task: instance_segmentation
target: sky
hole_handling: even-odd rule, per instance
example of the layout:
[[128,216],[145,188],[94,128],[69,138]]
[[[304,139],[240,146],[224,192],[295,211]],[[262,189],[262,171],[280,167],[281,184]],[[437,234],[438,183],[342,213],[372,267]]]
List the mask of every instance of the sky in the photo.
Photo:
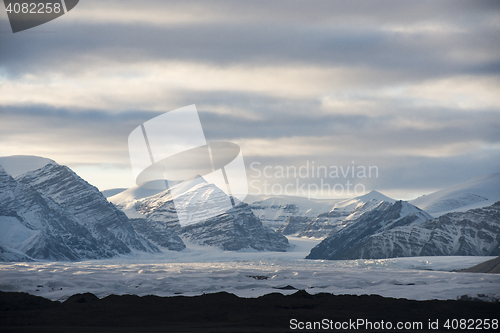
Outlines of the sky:
[[[410,199],[487,174],[500,172],[500,1],[271,1],[140,1],[82,0],[71,12],[49,23],[13,35],[4,7],[0,8],[0,155],[36,155],[50,158],[69,167],[100,190],[136,185],[130,166],[127,137],[137,126],[163,113],[196,103],[205,136],[208,141],[224,141],[238,144],[244,157],[250,193],[308,195],[301,191],[328,184],[337,191],[313,192],[312,197],[351,197],[346,184],[358,185],[357,192],[376,190],[398,199]],[[289,174],[302,168],[302,175]],[[315,167],[324,173],[312,175]],[[369,167],[374,173],[362,175]],[[288,183],[290,192],[282,193]]]

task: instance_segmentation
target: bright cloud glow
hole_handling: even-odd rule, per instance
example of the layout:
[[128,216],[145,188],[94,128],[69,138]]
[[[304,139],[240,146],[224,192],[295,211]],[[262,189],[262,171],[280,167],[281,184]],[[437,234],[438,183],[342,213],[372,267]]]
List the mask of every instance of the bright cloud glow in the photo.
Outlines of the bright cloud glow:
[[18,79],[0,82],[0,105],[33,105],[40,104],[58,107],[81,108],[97,108],[109,110],[131,109],[138,108],[153,110],[164,110],[170,106],[175,106],[177,94],[183,91],[190,91],[193,95],[197,92],[210,92],[227,91],[252,93],[290,99],[309,98],[316,98],[327,91],[347,85],[353,85],[358,79],[359,70],[346,68],[324,68],[313,66],[264,66],[256,67],[242,66],[216,67],[203,64],[181,62],[130,63],[121,63],[89,64],[85,71],[75,70],[56,72],[52,71],[39,74],[27,74]]

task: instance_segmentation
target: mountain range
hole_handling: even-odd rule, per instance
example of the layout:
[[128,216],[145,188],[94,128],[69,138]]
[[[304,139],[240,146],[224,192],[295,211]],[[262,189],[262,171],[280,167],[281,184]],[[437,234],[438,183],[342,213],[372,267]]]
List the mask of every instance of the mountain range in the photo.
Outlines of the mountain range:
[[[333,232],[319,244],[313,248],[307,258],[312,259],[374,259],[417,256],[446,256],[451,255],[474,256],[492,256],[500,254],[500,202],[486,207],[474,209],[464,212],[458,212],[450,213],[434,218],[423,211],[415,211],[416,206],[400,201],[392,205],[382,202],[376,203],[374,207],[362,212],[356,217],[358,210],[347,218],[342,228]],[[364,209],[365,204],[360,209]]]
[[[191,181],[189,186],[179,184],[172,188],[163,191],[144,188],[138,186],[108,198],[126,213],[132,219],[132,223],[136,223],[137,218],[146,218],[151,221],[147,226],[142,222],[140,226],[135,225],[140,233],[143,227],[148,231],[142,234],[149,239],[154,241],[153,237],[168,228],[174,230],[183,238],[198,244],[218,247],[224,250],[233,250],[252,249],[260,251],[285,251],[288,247],[288,241],[286,237],[264,226],[259,218],[255,216],[247,203],[239,202],[230,209],[223,209],[221,204],[227,199],[227,195],[215,185],[206,182],[201,176]],[[182,202],[186,209],[186,213],[197,222],[187,225],[180,224],[174,200],[178,203]],[[182,186],[182,190],[178,189]]]
[[329,211],[320,214],[315,217],[308,216],[292,215],[287,219],[285,224],[278,229],[278,231],[285,235],[295,235],[301,237],[323,238],[325,237],[334,230],[338,230],[342,226],[342,222],[352,213],[354,212],[359,205],[362,205],[370,201],[383,201],[393,203],[395,200],[386,196],[379,192],[375,191],[372,191],[364,195],[350,199],[337,201]]
[[[420,256],[476,255],[487,256],[500,254],[500,201],[494,202],[500,198],[500,173],[475,178],[465,183],[424,196],[408,202],[396,202],[391,206],[378,200],[358,206],[352,214],[340,222],[340,226],[331,231],[328,236],[309,253],[307,259],[373,259],[399,257]],[[434,217],[419,208],[431,211]]]
[[[386,230],[391,230],[396,227],[422,223],[433,218],[429,214],[410,204],[404,201],[390,202],[373,199],[365,203],[358,205],[354,211],[341,222],[339,228],[333,230],[322,242],[312,249],[306,259],[356,259],[360,258],[373,259],[365,254],[367,246],[360,246],[366,239]],[[381,256],[384,258],[388,256]]]
[[[107,258],[136,251],[155,253],[171,250],[180,251],[186,248],[185,242],[217,247],[226,250],[286,251],[289,246],[286,236],[309,237],[323,240],[308,254],[307,259],[370,259],[415,256],[442,255],[500,255],[500,202],[500,173],[478,177],[467,182],[409,201],[397,201],[376,191],[352,199],[311,199],[285,196],[260,198],[245,203],[229,197],[216,186],[199,177],[180,183],[168,182],[172,187],[168,189],[156,189],[145,184],[127,189],[113,189],[101,192],[67,167],[45,158],[29,156],[0,157],[0,261],[61,260],[79,260]],[[176,206],[180,204],[190,223],[181,224]],[[231,199],[235,204],[228,207],[221,204]]]
[[474,178],[464,183],[441,190],[435,192],[410,201],[410,203],[426,211],[435,217],[451,212],[463,212],[470,209],[485,207],[490,205],[500,200],[500,173],[495,173]]

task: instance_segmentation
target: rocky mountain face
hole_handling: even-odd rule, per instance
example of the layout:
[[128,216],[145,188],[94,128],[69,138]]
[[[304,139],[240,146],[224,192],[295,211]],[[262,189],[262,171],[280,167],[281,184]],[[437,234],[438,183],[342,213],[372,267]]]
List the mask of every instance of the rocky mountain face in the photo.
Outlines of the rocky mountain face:
[[50,199],[54,206],[63,210],[82,226],[88,229],[94,238],[101,242],[109,249],[120,249],[126,254],[128,249],[134,249],[147,252],[158,252],[155,246],[136,234],[126,215],[106,200],[96,187],[89,184],[67,167],[53,164],[17,177],[18,182],[30,186],[43,196]]
[[500,255],[500,201],[490,206],[462,212],[449,213],[423,223],[397,227],[374,234],[360,242],[352,250],[353,255],[365,258],[379,258],[421,256],[445,256],[449,255],[466,256],[489,256]]
[[191,241],[201,244],[206,245],[218,246],[225,250],[238,250],[247,248],[251,248],[260,251],[286,251],[288,247],[288,241],[286,237],[270,229],[263,226],[261,221],[254,215],[252,211],[246,203],[240,203],[240,204],[224,213],[200,223],[187,226],[182,228],[182,235]]
[[276,200],[271,201],[269,200],[264,200],[251,203],[250,207],[256,216],[260,219],[264,226],[268,227],[274,230],[278,230],[288,223],[288,219],[293,216],[296,217],[300,211],[298,206],[292,203],[280,202]]
[[158,248],[136,233],[125,214],[108,202],[96,188],[87,183],[68,168],[54,163],[50,163],[39,169],[20,175],[15,179],[0,166],[0,242],[4,255],[0,254],[0,260],[13,260],[13,254],[22,259],[24,255],[35,259],[58,260],[73,260],[107,258],[119,254],[129,253],[132,249],[147,252],[159,252]]
[[11,252],[15,252],[39,259],[58,260],[77,260],[81,257],[88,258],[100,258],[113,256],[112,254],[99,247],[97,240],[91,236],[90,232],[68,216],[61,210],[51,207],[49,201],[28,185],[19,183],[0,167],[0,209],[2,236],[2,246]]
[[177,233],[173,228],[166,224],[152,219],[144,218],[129,218],[130,222],[134,228],[137,233],[143,236],[147,239],[151,241],[155,244],[173,251],[181,251],[187,247]]
[[304,228],[312,222],[313,218],[305,216],[293,216],[293,215],[288,217],[285,224],[277,229],[277,233],[278,232],[284,235],[296,235],[303,231]]
[[285,235],[295,235],[299,237],[316,238],[324,238],[334,230],[337,230],[342,227],[342,222],[346,217],[350,215],[350,211],[335,209],[327,213],[323,213],[317,216],[316,218],[300,216],[290,216],[287,221],[287,222],[283,227],[278,229],[278,231]]
[[376,191],[372,191],[364,195],[350,199],[341,200],[337,199],[324,200],[301,198],[270,198],[252,203],[251,207],[255,214],[262,220],[264,224],[271,227],[279,233],[301,237],[316,238],[324,238],[334,230],[338,230],[342,226],[341,222],[355,210],[358,206],[363,204],[372,200],[394,203],[396,201]]
[[173,230],[189,241],[203,245],[217,246],[225,250],[237,250],[249,248],[261,251],[285,251],[288,247],[288,240],[283,236],[264,226],[260,220],[254,214],[248,204],[240,203],[230,209],[222,211],[218,202],[227,199],[227,195],[213,184],[209,184],[200,179],[195,185],[179,195],[181,200],[187,208],[188,214],[193,216],[196,223],[181,226],[178,217],[170,189],[148,197],[136,200],[132,199],[124,202],[114,202],[131,217],[141,216],[155,222],[149,224],[147,232],[139,228],[135,229],[149,239],[169,228]]
[[[361,246],[371,237],[382,232],[396,228],[411,225],[418,225],[433,218],[429,214],[406,202],[400,201],[393,203],[385,201],[379,201],[374,199],[358,206],[354,212],[345,218],[337,228],[333,229],[327,238],[311,250],[310,254],[305,258],[310,259],[361,259],[359,258],[372,259],[376,258],[371,253]],[[377,256],[377,258],[386,258],[389,256]]]
[[17,251],[10,250],[4,247],[0,246],[0,261],[11,262],[25,262],[34,261],[31,258]]

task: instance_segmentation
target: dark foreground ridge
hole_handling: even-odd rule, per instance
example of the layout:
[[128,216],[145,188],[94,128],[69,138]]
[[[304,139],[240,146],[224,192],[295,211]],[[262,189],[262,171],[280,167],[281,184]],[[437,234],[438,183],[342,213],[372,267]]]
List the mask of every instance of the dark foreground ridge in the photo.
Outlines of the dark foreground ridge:
[[[422,332],[455,331],[442,328],[447,319],[500,319],[500,303],[492,303],[465,301],[421,301],[387,298],[375,295],[364,296],[321,294],[311,295],[304,291],[298,291],[288,297],[278,293],[269,294],[258,298],[241,298],[225,292],[191,297],[182,296],[170,297],[123,295],[124,296],[111,295],[101,299],[90,293],[74,295],[62,303],[25,293],[9,292],[0,292],[0,332],[210,332],[338,332],[347,330],[302,330],[290,328],[290,320],[295,319],[299,322],[312,322],[327,319],[335,322],[354,321],[361,319],[370,321],[399,322],[423,322],[423,329],[415,330],[393,330],[389,332]],[[428,330],[429,320],[434,321],[439,320],[439,330]],[[384,330],[367,330],[380,332]]]

